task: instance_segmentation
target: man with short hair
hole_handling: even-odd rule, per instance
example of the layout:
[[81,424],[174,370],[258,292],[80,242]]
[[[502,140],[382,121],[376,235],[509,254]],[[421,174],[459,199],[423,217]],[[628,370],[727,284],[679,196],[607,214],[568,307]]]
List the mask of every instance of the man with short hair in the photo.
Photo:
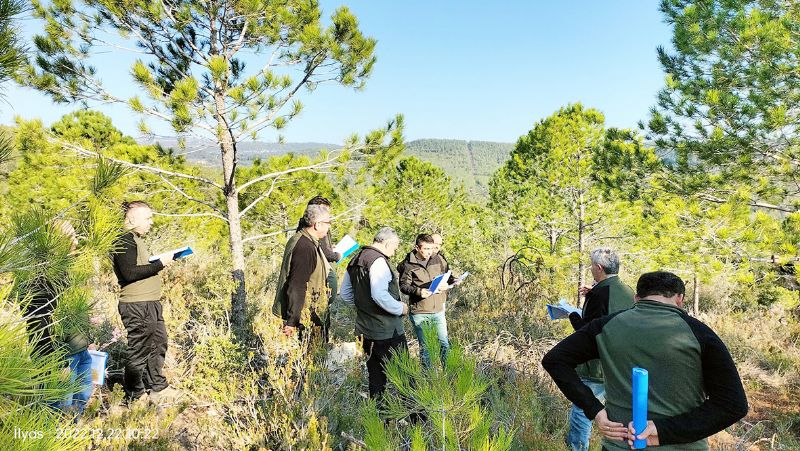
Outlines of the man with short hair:
[[405,259],[398,265],[398,271],[400,278],[400,291],[409,297],[410,313],[409,318],[414,327],[420,346],[420,358],[425,366],[429,367],[431,363],[424,335],[424,328],[431,326],[435,329],[440,346],[440,358],[443,363],[450,346],[448,338],[444,308],[447,286],[456,280],[452,275],[442,283],[437,293],[432,293],[429,289],[433,280],[438,276],[447,272],[447,265],[435,251],[435,244],[431,235],[421,234],[416,237],[414,249],[406,255]]
[[443,239],[441,233],[432,233],[430,235],[433,241],[434,247],[434,253],[440,255],[446,264],[447,262],[442,251],[441,252],[441,247],[443,243]]
[[[630,449],[635,438],[647,440],[647,446],[657,446],[664,450],[693,449],[709,449],[706,438],[733,424],[746,415],[748,409],[746,397],[735,365],[725,345],[710,328],[683,310],[685,286],[680,278],[669,272],[658,271],[641,275],[637,284],[635,307],[596,319],[560,342],[543,357],[542,365],[568,399],[583,410],[588,418],[592,418],[603,435],[603,449]],[[647,427],[636,437],[632,425],[632,370],[635,366],[649,371]],[[604,370],[606,397],[605,406],[580,379],[575,369],[577,365],[599,357]]]
[[[273,312],[284,320],[283,333],[289,337],[313,326],[324,329],[329,299],[329,289],[327,283],[329,265],[319,243],[328,233],[331,221],[330,211],[327,206],[317,204],[306,207],[302,221],[306,226],[287,241],[279,276]],[[322,337],[326,332],[322,330]]]
[[[341,254],[334,251],[332,246],[330,230],[326,236],[319,240],[321,248],[328,262],[333,263],[338,262],[341,258]],[[331,301],[335,298],[338,285],[337,274],[335,268],[331,266],[328,276],[328,286],[331,291]],[[325,206],[330,210],[332,205],[330,200],[320,195],[317,195],[309,200],[307,205],[321,205]],[[296,231],[300,231],[308,226],[305,222],[303,218],[301,218]]]
[[389,258],[394,255],[399,244],[399,239],[395,231],[387,226],[378,231],[371,246],[366,246],[357,252],[350,261],[343,279],[340,295],[346,303],[355,305],[357,312],[355,327],[356,334],[363,338],[363,349],[368,358],[367,363],[370,398],[380,398],[386,387],[385,364],[391,353],[401,349],[407,349],[407,342],[401,316],[408,314],[408,305],[400,301],[400,294],[397,274],[390,265]]
[[[590,268],[595,283],[593,287],[580,287],[579,294],[585,296],[582,315],[575,313],[570,314],[569,319],[574,329],[578,330],[593,320],[612,313],[633,307],[634,291],[621,281],[618,275],[620,264],[619,256],[611,248],[596,248],[590,254]],[[567,444],[573,451],[584,451],[589,449],[589,442],[591,434],[592,423],[578,406],[573,405],[570,411]],[[603,382],[603,374],[599,359],[595,359],[579,366],[577,370],[582,382],[589,387],[598,399],[604,399],[605,392]]]
[[150,262],[150,251],[142,239],[151,229],[153,222],[153,211],[145,201],[124,202],[124,225],[126,232],[119,239],[112,254],[113,268],[121,288],[120,292],[118,310],[127,332],[128,346],[124,377],[124,387],[127,401],[134,401],[147,392],[152,403],[164,398],[177,398],[178,394],[174,389],[168,389],[169,384],[163,373],[164,360],[168,346],[168,338],[163,316],[163,309],[160,301],[162,294],[162,283],[159,272],[173,263],[172,255],[160,255],[154,262]]

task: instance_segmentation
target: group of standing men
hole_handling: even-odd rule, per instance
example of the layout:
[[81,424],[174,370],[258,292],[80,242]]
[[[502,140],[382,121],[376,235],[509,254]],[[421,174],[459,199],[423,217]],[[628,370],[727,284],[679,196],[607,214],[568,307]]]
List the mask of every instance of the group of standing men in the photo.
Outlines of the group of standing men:
[[[446,290],[457,280],[452,275],[433,293],[429,289],[434,278],[449,271],[449,264],[440,250],[442,241],[440,234],[421,234],[417,236],[414,247],[395,270],[390,263],[399,246],[399,237],[391,228],[383,227],[375,236],[371,245],[365,246],[353,255],[348,265],[341,285],[340,296],[345,303],[355,306],[357,313],[355,325],[355,333],[361,337],[367,360],[370,396],[379,397],[386,387],[385,362],[393,351],[408,348],[402,317],[408,314],[419,340],[421,359],[425,365],[431,365],[424,337],[424,330],[428,324],[435,330],[441,349],[440,358],[445,359],[449,345],[445,316]],[[331,264],[340,261],[342,256],[331,249],[329,231],[331,220],[330,201],[318,196],[310,200],[296,232],[287,242],[279,276],[273,313],[283,319],[283,332],[288,336],[310,334],[309,341],[319,337],[326,342],[330,318],[327,308],[336,296],[337,276]],[[401,293],[408,296],[408,303],[402,301]]]
[[[575,331],[546,354],[541,364],[572,404],[567,446],[574,450],[587,450],[593,420],[603,436],[603,449],[628,449],[636,437],[662,449],[708,449],[705,438],[733,424],[747,413],[747,401],[736,367],[723,341],[707,326],[682,310],[686,286],[676,274],[660,271],[642,274],[634,291],[619,279],[619,257],[609,248],[591,251],[591,272],[596,284],[579,290],[586,297],[582,311],[568,316]],[[431,365],[424,336],[425,324],[432,324],[441,345],[443,361],[449,348],[445,316],[446,290],[457,280],[452,277],[435,293],[429,289],[434,278],[449,271],[449,264],[440,251],[441,235],[418,234],[414,248],[394,270],[390,262],[399,247],[399,236],[389,227],[380,228],[371,244],[360,249],[348,263],[341,287],[340,298],[357,309],[355,333],[362,338],[367,361],[370,397],[379,398],[386,387],[385,363],[393,350],[408,349],[402,317],[408,314],[419,340],[422,363]],[[126,231],[113,255],[114,269],[121,287],[119,311],[128,333],[128,356],[125,369],[125,390],[130,400],[149,392],[149,397],[158,399],[170,390],[162,371],[168,341],[162,315],[160,271],[172,263],[172,255],[151,256],[141,238],[152,226],[152,210],[144,201],[126,204],[125,217]],[[329,233],[332,218],[328,199],[317,196],[310,201],[294,235],[287,242],[281,267],[273,312],[283,320],[283,334],[326,342],[330,318],[327,310],[336,295],[337,279],[333,264],[343,258],[331,248]],[[636,436],[631,423],[632,367],[643,367],[649,371],[649,406],[647,427]],[[402,301],[401,293],[408,297],[408,303]]]

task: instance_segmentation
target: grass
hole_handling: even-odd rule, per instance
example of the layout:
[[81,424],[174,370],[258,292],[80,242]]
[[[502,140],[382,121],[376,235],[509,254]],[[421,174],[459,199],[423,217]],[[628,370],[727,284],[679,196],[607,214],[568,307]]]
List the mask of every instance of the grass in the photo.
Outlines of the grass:
[[[266,287],[273,274],[262,270],[263,280],[252,281],[253,328],[251,339],[244,345],[232,334],[228,322],[229,290],[223,264],[195,259],[178,265],[167,274],[165,313],[170,339],[166,370],[173,385],[187,393],[186,403],[161,409],[139,404],[130,409],[122,407],[120,386],[99,391],[76,427],[106,431],[105,437],[92,437],[91,448],[167,450],[190,449],[360,449],[367,438],[362,418],[366,397],[366,372],[363,359],[347,354],[334,364],[327,362],[324,350],[305,355],[302,348],[279,333],[279,322],[269,314],[273,294]],[[511,449],[560,450],[565,435],[568,404],[539,365],[542,355],[569,331],[566,325],[544,319],[544,299],[506,292],[494,287],[492,279],[475,276],[470,285],[453,291],[446,310],[451,337],[475,363],[477,374],[490,382],[478,406],[491,414],[495,422],[512,433]],[[787,309],[774,308],[759,313],[760,321],[752,321],[754,313],[703,312],[701,319],[717,331],[730,348],[745,383],[751,408],[747,418],[710,440],[714,449],[796,449],[800,444],[800,354],[797,318]],[[95,314],[102,317],[97,339],[105,341],[119,323],[111,279],[95,279]],[[333,307],[332,347],[347,348],[343,343],[352,342],[353,310],[337,303]],[[424,429],[410,428],[405,437],[407,447],[427,437]],[[111,347],[111,367],[119,368],[123,345],[115,342]],[[406,326],[414,360],[416,345],[411,327]],[[392,429],[393,437],[399,437],[399,429]],[[593,447],[600,443],[595,435]]]

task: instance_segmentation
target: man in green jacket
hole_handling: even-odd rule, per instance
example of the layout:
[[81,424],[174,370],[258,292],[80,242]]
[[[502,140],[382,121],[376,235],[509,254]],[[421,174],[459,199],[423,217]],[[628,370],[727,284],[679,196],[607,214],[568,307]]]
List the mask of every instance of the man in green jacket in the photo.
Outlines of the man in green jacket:
[[327,314],[330,292],[328,285],[329,265],[319,241],[326,237],[330,228],[331,218],[329,207],[323,205],[308,205],[301,222],[307,226],[300,230],[287,242],[279,276],[273,313],[283,319],[283,333],[289,337],[314,326],[322,329],[321,337],[325,337],[325,320]]
[[[619,256],[611,248],[597,248],[590,253],[590,268],[595,283],[593,287],[581,287],[579,294],[585,297],[582,314],[572,313],[569,318],[574,330],[578,330],[593,320],[612,313],[633,307],[634,294],[632,289],[621,281],[618,275],[620,264]],[[573,405],[570,412],[569,423],[569,428],[566,441],[572,451],[584,451],[589,449],[589,442],[591,434],[592,423],[578,406]],[[602,369],[599,360],[595,359],[579,366],[577,370],[582,382],[591,389],[596,397],[603,399],[605,394]]]
[[[596,319],[560,342],[543,357],[542,365],[568,399],[584,411],[587,418],[593,419],[603,435],[603,448],[607,450],[626,450],[632,446],[634,438],[647,440],[647,446],[658,446],[660,450],[708,450],[706,438],[733,424],[746,415],[748,408],[745,393],[735,365],[724,343],[710,328],[683,310],[685,286],[682,280],[671,272],[644,273],[637,282],[635,307]],[[636,366],[649,372],[647,427],[635,437],[632,425],[632,370]],[[579,364],[598,358],[603,364],[606,399],[605,406],[581,380],[575,369]]]

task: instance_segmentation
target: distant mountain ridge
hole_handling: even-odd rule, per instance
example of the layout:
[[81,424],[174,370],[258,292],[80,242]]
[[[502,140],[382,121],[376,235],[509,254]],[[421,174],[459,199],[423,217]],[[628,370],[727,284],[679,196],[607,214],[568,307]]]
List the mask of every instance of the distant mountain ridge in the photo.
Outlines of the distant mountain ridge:
[[[456,183],[462,183],[469,192],[486,196],[490,177],[508,158],[514,144],[484,141],[472,141],[449,139],[418,139],[406,143],[405,156],[414,156],[442,168]],[[237,143],[240,164],[249,165],[256,159],[264,159],[289,153],[314,155],[325,149],[332,150],[342,148],[337,144],[311,142],[289,143],[272,143],[255,141]],[[186,140],[185,151],[180,152],[192,163],[207,166],[219,166],[219,148],[210,141]],[[176,138],[165,138],[142,143],[153,144],[157,142],[167,148],[179,148]]]

